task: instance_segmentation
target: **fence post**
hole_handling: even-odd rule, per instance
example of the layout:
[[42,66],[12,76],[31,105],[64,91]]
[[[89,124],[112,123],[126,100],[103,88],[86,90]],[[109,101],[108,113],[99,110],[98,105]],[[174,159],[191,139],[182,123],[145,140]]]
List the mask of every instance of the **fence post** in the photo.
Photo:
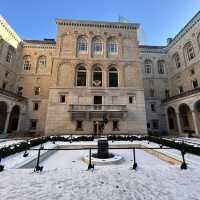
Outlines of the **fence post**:
[[137,169],[136,156],[135,152],[135,148],[133,148],[133,160],[134,158],[133,169],[136,170]]
[[94,165],[91,163],[91,148],[89,148],[89,159],[88,170],[93,169],[94,169]]
[[2,156],[2,150],[0,150],[0,171],[1,173],[4,169],[4,165],[1,164]]
[[40,156],[41,147],[38,151],[37,163],[35,168],[34,171],[35,172],[41,172],[43,170],[43,166],[39,166]]

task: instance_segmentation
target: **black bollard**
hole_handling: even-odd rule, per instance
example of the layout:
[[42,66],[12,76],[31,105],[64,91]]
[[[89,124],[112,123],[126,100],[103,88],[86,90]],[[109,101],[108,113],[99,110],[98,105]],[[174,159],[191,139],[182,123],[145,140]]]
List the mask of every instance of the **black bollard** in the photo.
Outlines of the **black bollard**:
[[2,151],[0,151],[0,171],[1,173],[4,169],[4,165],[1,164],[2,155]]
[[38,155],[36,167],[34,168],[34,172],[42,172],[43,168],[43,166],[39,166],[40,157],[40,153],[41,149],[38,150]]
[[23,157],[27,157],[29,154],[26,149],[23,155]]
[[183,170],[186,170],[187,168],[187,163],[185,161],[185,156],[186,152],[183,148],[181,151],[181,153],[183,161],[180,168]]
[[91,147],[89,150],[89,159],[88,170],[93,169],[94,169],[94,164],[91,163]]
[[135,148],[133,148],[133,159],[134,157],[133,169],[136,170],[137,169],[136,156],[135,152]]

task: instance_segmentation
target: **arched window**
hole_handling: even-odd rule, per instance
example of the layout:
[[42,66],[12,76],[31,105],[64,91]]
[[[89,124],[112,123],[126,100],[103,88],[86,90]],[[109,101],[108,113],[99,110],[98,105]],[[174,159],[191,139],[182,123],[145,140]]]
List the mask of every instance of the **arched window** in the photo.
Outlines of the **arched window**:
[[200,50],[200,32],[197,37],[197,40],[199,48]]
[[147,74],[151,74],[152,72],[152,67],[153,65],[151,60],[145,60],[144,64],[145,66],[145,73]]
[[173,60],[177,68],[180,68],[181,66],[180,58],[178,53],[175,53],[173,56]]
[[79,65],[76,70],[76,86],[86,86],[86,70],[84,66],[83,65]]
[[185,55],[189,62],[191,60],[195,57],[194,49],[192,43],[193,42],[190,42],[186,43],[184,47],[184,51]]
[[27,55],[23,57],[23,69],[26,70],[31,70],[31,56]]
[[4,42],[3,44],[3,39],[1,37],[0,35],[0,58],[3,50]]
[[165,61],[161,60],[159,60],[158,63],[158,73],[160,74],[164,74],[165,72]]
[[92,42],[92,50],[94,55],[98,55],[102,54],[103,50],[103,44],[100,38],[95,37]]
[[40,70],[44,70],[46,67],[46,57],[45,56],[41,56],[38,58],[37,67],[37,71]]
[[6,61],[10,63],[15,53],[15,51],[13,47],[11,46],[9,46],[8,49],[6,57]]
[[88,47],[87,40],[83,37],[79,37],[77,41],[77,50],[79,54],[83,54],[87,53],[88,49]]
[[93,67],[92,74],[93,72],[92,77],[92,86],[97,87],[101,87],[102,85],[102,72],[101,68],[97,65],[96,65]]
[[115,67],[111,67],[109,70],[108,74],[109,80],[109,87],[118,87],[118,72],[116,68]]
[[108,39],[107,49],[108,48],[107,50],[109,55],[110,54],[118,54],[118,44],[116,39],[115,38],[112,38]]

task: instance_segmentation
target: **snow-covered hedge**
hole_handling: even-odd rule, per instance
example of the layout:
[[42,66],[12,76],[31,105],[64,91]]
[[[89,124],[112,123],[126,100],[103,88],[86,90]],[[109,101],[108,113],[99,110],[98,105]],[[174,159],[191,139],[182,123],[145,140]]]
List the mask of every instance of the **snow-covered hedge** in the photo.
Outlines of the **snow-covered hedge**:
[[39,137],[41,138],[37,138],[26,141],[21,142],[17,144],[13,144],[6,147],[4,147],[0,148],[0,153],[2,158],[4,158],[8,156],[12,155],[16,153],[30,149],[30,148],[44,143],[48,141],[49,141],[49,137]]
[[148,136],[148,140],[152,142],[153,142],[166,146],[180,150],[185,150],[186,152],[198,155],[200,155],[200,147],[192,146],[194,145],[187,144],[183,142],[178,142],[171,140],[159,137],[153,136]]

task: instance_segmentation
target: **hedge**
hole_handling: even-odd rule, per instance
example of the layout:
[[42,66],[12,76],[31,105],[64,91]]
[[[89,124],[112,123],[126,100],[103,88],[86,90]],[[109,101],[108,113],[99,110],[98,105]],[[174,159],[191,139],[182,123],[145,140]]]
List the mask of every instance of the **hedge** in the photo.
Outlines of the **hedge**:
[[[68,136],[70,137],[58,136],[47,136],[49,137],[44,137],[33,139],[16,144],[11,145],[6,147],[2,147],[0,150],[1,157],[4,158],[8,156],[12,155],[16,153],[30,149],[30,148],[44,143],[49,141],[53,142],[60,141],[67,142],[88,141],[93,141],[95,137],[91,136],[82,136],[76,137]],[[183,148],[186,152],[198,155],[200,155],[200,147],[196,147],[185,143],[180,143],[170,140],[168,140],[164,138],[153,136],[133,136],[129,135],[125,136],[119,135],[109,135],[108,134],[107,139],[113,141],[142,141],[144,140],[157,143],[166,146],[176,149],[181,150],[183,150]]]

